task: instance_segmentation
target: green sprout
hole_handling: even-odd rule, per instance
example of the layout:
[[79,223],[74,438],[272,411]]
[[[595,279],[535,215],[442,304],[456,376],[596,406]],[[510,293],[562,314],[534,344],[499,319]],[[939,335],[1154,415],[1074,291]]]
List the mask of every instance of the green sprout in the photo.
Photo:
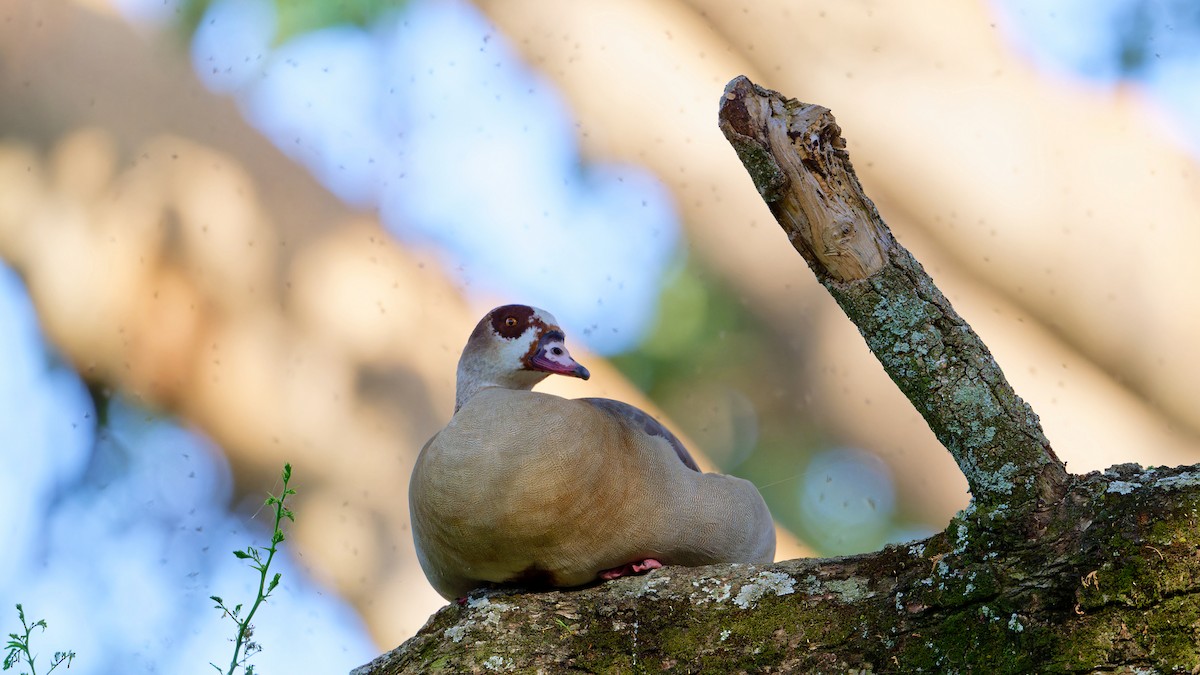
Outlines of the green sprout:
[[[30,637],[34,628],[41,628],[44,633],[48,625],[44,619],[28,623],[22,606],[19,602],[15,605],[22,625],[23,634],[15,633],[9,633],[9,640],[5,647],[7,652],[2,664],[2,670],[7,671],[24,661],[28,664],[30,671],[29,675],[37,675],[35,664],[35,657],[30,650]],[[74,651],[54,652],[47,673],[53,672],[57,667],[65,662],[68,668],[76,655]]]
[[[269,493],[264,505],[275,509],[274,530],[265,560],[259,549],[249,545],[245,550],[233,550],[233,555],[241,560],[251,560],[250,566],[260,574],[257,596],[246,615],[241,616],[243,605],[239,603],[230,609],[219,596],[209,596],[216,603],[215,608],[222,611],[222,616],[229,616],[237,626],[234,652],[226,675],[233,675],[239,666],[245,669],[245,675],[253,675],[254,667],[246,663],[251,656],[262,649],[260,645],[252,640],[253,628],[251,621],[260,606],[279,584],[281,573],[275,573],[268,583],[268,571],[279,544],[286,539],[279,525],[284,517],[294,522],[294,514],[284,504],[287,497],[296,493],[287,487],[292,473],[290,463],[285,463],[282,473],[283,490],[278,497]],[[223,671],[215,664],[209,663],[219,672]]]

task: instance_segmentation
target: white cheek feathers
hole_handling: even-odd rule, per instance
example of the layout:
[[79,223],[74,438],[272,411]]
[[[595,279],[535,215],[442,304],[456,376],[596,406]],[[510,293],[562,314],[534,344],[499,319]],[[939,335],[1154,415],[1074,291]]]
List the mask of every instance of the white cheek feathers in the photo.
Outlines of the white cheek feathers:
[[526,359],[526,366],[533,370],[576,377],[586,380],[590,378],[590,373],[586,368],[576,362],[565,347],[565,338],[559,330],[552,330],[542,334],[539,338],[533,354]]

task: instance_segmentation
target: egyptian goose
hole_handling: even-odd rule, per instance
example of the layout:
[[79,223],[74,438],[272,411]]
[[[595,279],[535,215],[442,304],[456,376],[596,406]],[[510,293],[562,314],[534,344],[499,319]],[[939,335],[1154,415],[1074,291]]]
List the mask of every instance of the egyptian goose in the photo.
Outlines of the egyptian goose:
[[756,488],[744,479],[702,471],[680,441],[647,413],[620,401],[598,398],[569,399],[530,390],[551,373],[588,379],[589,371],[570,357],[563,332],[550,312],[523,305],[505,305],[488,312],[471,333],[458,364],[455,412],[448,425],[426,443],[416,461],[409,488],[410,510],[417,555],[430,584],[446,599],[462,598],[477,587],[500,584],[539,588],[572,587],[670,565],[696,566],[724,562],[772,562],[776,546],[771,515]]

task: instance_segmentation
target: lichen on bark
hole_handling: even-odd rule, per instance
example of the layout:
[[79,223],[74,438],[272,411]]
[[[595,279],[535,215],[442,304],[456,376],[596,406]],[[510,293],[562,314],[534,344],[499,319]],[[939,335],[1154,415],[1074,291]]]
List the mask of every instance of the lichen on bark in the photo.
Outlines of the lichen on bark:
[[785,193],[767,201],[774,215],[821,282],[855,324],[891,378],[909,398],[964,471],[981,516],[991,518],[1000,507],[1016,518],[1042,508],[1063,496],[1067,473],[1051,448],[1033,411],[1015,394],[987,348],[955,310],[911,254],[895,240],[857,179],[835,120],[827,109],[786,99],[741,77],[729,83],[720,104],[720,128],[735,147],[755,147],[757,165],[767,164],[759,155],[765,151],[775,160],[770,171],[760,168],[750,173],[757,185],[763,175],[771,175],[771,186],[786,185]]

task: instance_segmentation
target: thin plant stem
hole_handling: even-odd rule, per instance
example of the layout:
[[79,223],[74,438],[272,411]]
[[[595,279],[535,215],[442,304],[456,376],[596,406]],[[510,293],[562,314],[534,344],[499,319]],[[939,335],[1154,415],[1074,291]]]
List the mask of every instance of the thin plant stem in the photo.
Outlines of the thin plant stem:
[[[266,549],[265,561],[259,549],[249,545],[244,551],[236,550],[232,553],[239,559],[252,561],[251,565],[260,575],[259,584],[255,600],[244,617],[240,616],[243,605],[239,604],[230,609],[218,595],[211,597],[224,614],[231,617],[237,625],[234,651],[226,675],[234,675],[239,665],[244,666],[246,660],[257,651],[257,645],[251,641],[253,629],[251,622],[259,608],[280,582],[281,575],[277,573],[268,581],[269,569],[279,545],[286,539],[280,527],[284,517],[294,522],[294,513],[284,505],[286,498],[296,492],[288,487],[291,475],[291,464],[285,464],[281,474],[283,487],[279,497],[269,493],[264,505],[274,508],[275,515],[270,547]],[[247,675],[252,675],[254,666],[245,666]],[[216,670],[221,671],[215,664],[211,664]]]

